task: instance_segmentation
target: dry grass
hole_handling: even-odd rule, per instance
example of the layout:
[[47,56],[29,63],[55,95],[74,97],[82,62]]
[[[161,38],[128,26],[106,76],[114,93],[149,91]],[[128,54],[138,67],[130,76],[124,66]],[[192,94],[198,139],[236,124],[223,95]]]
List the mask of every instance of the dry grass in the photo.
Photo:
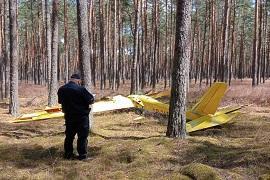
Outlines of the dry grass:
[[90,138],[89,149],[91,159],[86,162],[74,161],[67,161],[62,159],[62,147],[64,136],[63,132],[64,128],[62,120],[54,120],[16,125],[1,123],[2,130],[0,136],[0,167],[1,177],[30,179],[67,178],[73,177],[75,178],[112,179],[165,178],[187,178],[185,175],[201,173],[192,168],[192,172],[188,172],[189,169],[182,169],[187,165],[196,162],[212,167],[210,172],[205,172],[210,168],[202,169],[204,175],[215,173],[219,177],[230,179],[237,177],[244,179],[253,179],[269,172],[270,164],[270,154],[269,141],[270,123],[264,118],[250,117],[246,115],[242,115],[236,119],[235,123],[226,125],[221,128],[215,128],[195,133],[186,140],[175,140],[164,137],[164,133],[166,129],[157,119],[152,118],[138,119],[138,115],[131,113],[121,113],[119,114],[99,116],[95,117],[95,126],[92,134]]
[[[268,179],[270,170],[270,123],[268,114],[270,111],[263,99],[270,97],[267,88],[253,90],[247,85],[248,80],[242,84],[235,82],[226,96],[223,105],[232,104],[234,105],[253,102],[251,106],[244,109],[243,114],[236,118],[233,123],[218,127],[194,133],[185,140],[171,139],[165,137],[166,125],[157,117],[146,116],[142,117],[132,112],[122,112],[95,116],[94,125],[89,144],[89,151],[91,159],[85,162],[62,160],[64,133],[64,121],[60,119],[21,124],[11,124],[7,122],[12,119],[7,113],[3,102],[0,108],[0,179],[210,179],[258,179]],[[37,87],[42,93],[37,93],[37,104],[26,105],[26,100],[22,112],[28,112],[34,109],[38,109],[43,106],[44,88]],[[195,99],[202,94],[199,87],[192,85],[190,90],[189,99],[190,104],[195,103]],[[29,93],[22,96],[26,99],[34,98]],[[245,88],[244,94],[240,93]],[[266,83],[265,87],[270,86]]]

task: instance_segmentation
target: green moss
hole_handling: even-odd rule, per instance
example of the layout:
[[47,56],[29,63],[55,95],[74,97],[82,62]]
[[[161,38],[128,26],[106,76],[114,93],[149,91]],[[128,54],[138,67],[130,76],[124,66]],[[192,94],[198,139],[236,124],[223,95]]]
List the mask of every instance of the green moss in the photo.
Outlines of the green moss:
[[126,177],[126,173],[122,171],[116,171],[114,172],[109,175],[109,179],[125,179]]
[[202,180],[217,180],[221,179],[218,172],[215,171],[214,168],[211,167],[203,164],[197,163],[192,163],[184,167],[181,171],[182,174],[188,176],[193,179]]
[[135,171],[131,172],[128,178],[131,179],[141,180],[145,179],[149,179],[149,177],[151,177],[153,172],[152,172],[150,168],[148,168],[142,169],[139,168],[135,169]]
[[270,180],[270,174],[265,174],[261,176],[260,175],[259,180]]
[[70,169],[70,171],[66,174],[64,175],[64,179],[77,180],[85,180],[88,178],[86,177],[81,173],[84,173],[80,170],[75,168],[74,169]]
[[126,164],[132,163],[135,159],[135,153],[131,151],[125,150],[123,150],[119,152],[118,155],[118,160],[122,163],[128,163]]
[[166,179],[177,180],[193,180],[189,177],[178,173],[174,173],[169,177],[164,178],[164,180]]

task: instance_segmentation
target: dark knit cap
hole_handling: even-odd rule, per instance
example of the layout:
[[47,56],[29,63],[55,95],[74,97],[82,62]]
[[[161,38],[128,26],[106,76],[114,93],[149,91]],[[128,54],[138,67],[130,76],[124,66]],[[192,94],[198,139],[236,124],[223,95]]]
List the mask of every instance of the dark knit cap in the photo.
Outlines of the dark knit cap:
[[81,76],[78,74],[74,74],[70,77],[73,79],[81,79]]

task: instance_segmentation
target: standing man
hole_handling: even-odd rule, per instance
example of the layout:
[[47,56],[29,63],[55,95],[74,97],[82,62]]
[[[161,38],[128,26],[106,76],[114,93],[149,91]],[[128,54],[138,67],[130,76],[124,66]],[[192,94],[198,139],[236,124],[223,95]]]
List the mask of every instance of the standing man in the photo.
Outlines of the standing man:
[[66,137],[64,143],[64,152],[65,150],[64,157],[66,159],[71,159],[75,158],[73,151],[73,141],[76,133],[78,137],[77,142],[77,149],[79,156],[77,157],[80,161],[87,158],[87,148],[88,140],[87,140],[89,132],[89,116],[90,110],[89,105],[94,104],[94,98],[92,94],[88,92],[85,88],[81,86],[81,78],[79,74],[73,74],[69,82],[63,86],[59,88],[58,93],[58,101],[62,106],[62,110],[64,113],[66,129],[65,133]]

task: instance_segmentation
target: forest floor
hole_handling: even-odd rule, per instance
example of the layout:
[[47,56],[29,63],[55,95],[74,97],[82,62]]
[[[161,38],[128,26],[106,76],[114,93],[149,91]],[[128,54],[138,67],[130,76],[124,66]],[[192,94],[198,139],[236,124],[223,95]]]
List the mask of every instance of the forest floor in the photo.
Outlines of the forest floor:
[[[64,119],[55,119],[30,123],[16,124],[9,123],[13,119],[8,113],[6,102],[0,103],[0,179],[259,179],[269,179],[270,173],[270,82],[252,89],[250,80],[241,81],[234,81],[222,102],[222,106],[233,105],[249,105],[242,110],[242,114],[234,119],[232,123],[190,134],[186,140],[172,139],[165,137],[166,125],[163,117],[141,116],[132,111],[110,113],[94,116],[93,132],[89,139],[89,147],[90,159],[86,161],[80,161],[74,160],[70,161],[62,159],[64,134]],[[20,89],[21,113],[32,112],[44,108],[46,101],[46,88],[42,86],[21,84]],[[204,93],[205,87],[201,88],[197,85],[192,84],[188,97],[189,107]],[[118,94],[109,90],[97,93],[98,96]],[[128,94],[128,86],[120,88],[121,94]]]

